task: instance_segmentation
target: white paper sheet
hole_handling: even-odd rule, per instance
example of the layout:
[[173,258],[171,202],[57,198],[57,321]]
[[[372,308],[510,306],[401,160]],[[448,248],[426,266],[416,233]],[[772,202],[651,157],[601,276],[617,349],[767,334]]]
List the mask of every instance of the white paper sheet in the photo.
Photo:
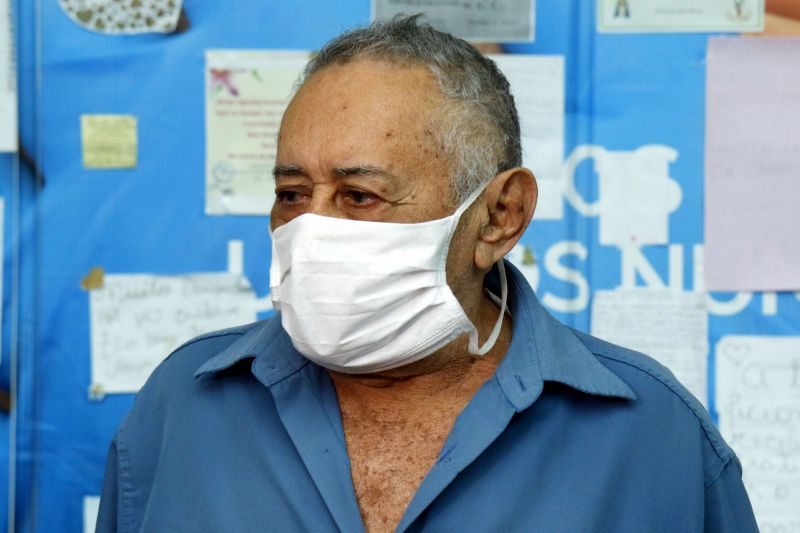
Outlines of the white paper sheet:
[[310,56],[307,51],[207,50],[206,55],[206,195],[205,213],[209,215],[268,215],[274,201],[274,184],[272,176],[276,153],[278,132],[281,120],[295,84]]
[[372,19],[387,19],[399,14],[409,14],[424,13],[427,20],[436,28],[474,42],[500,42],[533,41],[535,32],[535,0],[499,0],[466,2],[447,0],[372,0]]
[[726,440],[736,452],[742,464],[744,481],[761,531],[800,531],[800,337],[738,336],[724,336],[716,346],[716,407],[719,414],[720,429]]
[[16,67],[16,56],[14,34],[12,22],[10,0],[0,0],[0,152],[16,152],[18,148],[18,109]]
[[764,291],[800,290],[800,211],[796,203],[800,195],[800,134],[797,129],[800,117],[800,38],[712,38],[709,43],[707,72],[705,190],[705,282],[708,290],[721,291],[759,290]]
[[183,343],[202,333],[255,321],[258,302],[247,278],[240,274],[223,272],[172,276],[162,276],[142,274],[113,274],[104,276],[102,288],[90,290],[92,381],[90,392],[95,395],[136,392],[144,383],[155,367],[172,351]]
[[563,218],[563,195],[562,164],[564,156],[564,117],[565,95],[564,60],[563,56],[506,55],[490,55],[509,81],[519,114],[523,155],[523,165],[534,171],[539,189],[539,196],[534,218],[544,220],[554,220]]
[[99,512],[100,498],[99,496],[84,496],[83,503],[83,533],[95,533],[95,529],[97,518]]
[[671,370],[678,380],[703,404],[707,404],[708,318],[704,293],[674,291],[669,289],[620,289],[611,291],[595,291],[591,311],[591,331],[593,335],[608,341],[649,355]]
[[746,32],[762,31],[764,25],[764,0],[597,0],[597,9],[598,31],[603,32],[633,32],[644,33],[667,32]]

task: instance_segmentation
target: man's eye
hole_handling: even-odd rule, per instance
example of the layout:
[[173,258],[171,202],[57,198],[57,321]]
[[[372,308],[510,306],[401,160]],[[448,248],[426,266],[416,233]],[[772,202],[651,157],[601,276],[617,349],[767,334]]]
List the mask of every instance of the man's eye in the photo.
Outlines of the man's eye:
[[370,205],[378,200],[377,196],[371,193],[366,192],[360,190],[353,189],[347,190],[344,194],[345,196],[352,204],[361,206]]
[[295,204],[302,200],[301,195],[299,192],[291,190],[280,190],[275,193],[277,198],[281,203],[288,204]]

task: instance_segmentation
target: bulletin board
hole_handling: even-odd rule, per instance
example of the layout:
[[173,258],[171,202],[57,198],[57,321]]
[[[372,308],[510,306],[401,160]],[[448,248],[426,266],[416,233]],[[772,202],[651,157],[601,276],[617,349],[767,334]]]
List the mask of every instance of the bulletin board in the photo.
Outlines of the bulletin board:
[[[22,169],[30,179],[21,198],[22,293],[22,350],[20,355],[15,503],[17,531],[82,531],[84,497],[99,494],[109,442],[133,400],[133,394],[103,394],[91,390],[89,281],[93,268],[107,273],[174,275],[228,271],[231,246],[244,258],[240,267],[258,299],[268,296],[269,234],[266,216],[209,216],[205,214],[205,50],[212,49],[315,50],[343,30],[370,21],[369,0],[282,2],[186,0],[182,5],[189,27],[180,33],[113,36],[86,31],[65,13],[57,0],[19,2],[21,90],[29,103],[22,106],[23,138],[35,154],[38,170]],[[595,1],[537,0],[535,42],[506,44],[507,53],[563,56],[565,81],[564,160],[575,162],[573,199],[565,198],[561,220],[534,220],[514,257],[551,313],[570,326],[590,332],[593,294],[623,286],[691,292],[702,291],[702,273],[706,51],[710,34],[598,34]],[[668,177],[680,187],[680,200],[666,212],[668,243],[623,247],[600,243],[602,212],[583,206],[601,199],[604,165],[613,160],[645,159],[644,167]],[[800,302],[794,293],[709,293],[705,403],[715,417],[715,345],[727,335],[800,336]],[[123,114],[137,118],[138,154],[135,169],[86,169],[82,160],[81,118],[85,114]]]

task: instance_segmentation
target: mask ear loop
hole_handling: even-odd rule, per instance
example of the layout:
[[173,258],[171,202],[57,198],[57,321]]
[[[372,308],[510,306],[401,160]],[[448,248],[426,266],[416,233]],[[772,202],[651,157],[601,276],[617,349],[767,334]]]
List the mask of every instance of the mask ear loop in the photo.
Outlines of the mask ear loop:
[[270,297],[273,303],[273,307],[276,311],[280,311],[280,281],[281,275],[280,260],[272,231],[270,231],[271,247],[271,262],[269,272],[269,277]]
[[504,266],[503,259],[500,259],[497,263],[501,287],[501,306],[500,313],[493,330],[491,334],[484,344],[479,348],[477,347],[478,339],[477,330],[473,330],[474,334],[470,336],[470,342],[469,351],[475,355],[482,356],[489,352],[493,347],[499,337],[507,307],[507,302],[508,290],[506,272]]
[[[469,347],[470,353],[480,356],[483,356],[491,350],[499,337],[507,307],[507,299],[508,291],[506,274],[502,258],[497,263],[501,286],[501,306],[500,313],[491,334],[484,344],[479,349],[478,344],[478,333],[473,324],[470,334]],[[447,236],[448,249],[458,222],[463,214],[482,193],[490,182],[487,182],[473,191],[463,203],[459,206],[451,217],[452,221],[448,237]],[[443,261],[446,261],[447,254],[443,254]]]

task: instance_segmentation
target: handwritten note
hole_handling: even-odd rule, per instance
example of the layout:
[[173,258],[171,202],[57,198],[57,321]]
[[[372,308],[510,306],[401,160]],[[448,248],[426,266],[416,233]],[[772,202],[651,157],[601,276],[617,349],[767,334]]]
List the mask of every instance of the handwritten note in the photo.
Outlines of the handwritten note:
[[792,38],[712,38],[709,43],[707,66],[705,191],[705,282],[708,290],[800,290],[800,242],[800,211],[797,207],[800,189],[797,173],[800,166],[800,134],[796,131],[800,118],[800,99],[796,88],[800,85],[800,40]]
[[0,152],[16,152],[18,147],[18,107],[16,73],[16,55],[14,43],[10,0],[0,0]]
[[144,383],[152,371],[167,355],[181,344],[202,333],[256,321],[257,300],[247,278],[238,273],[206,273],[177,276],[161,276],[141,274],[105,274],[102,288],[90,291],[91,348],[92,364],[92,394],[136,392]]
[[464,39],[477,42],[498,42],[533,41],[535,26],[535,0],[480,0],[472,2],[458,2],[450,0],[372,0],[372,16],[373,20],[390,18],[399,14],[424,13],[426,19],[435,27]]
[[562,219],[563,215],[563,201],[562,163],[564,156],[564,109],[565,101],[564,60],[562,56],[503,55],[490,55],[508,80],[517,106],[520,120],[523,165],[531,169],[537,178],[539,193],[535,217],[544,220]]
[[800,337],[724,336],[716,346],[716,401],[721,431],[742,462],[744,480],[761,531],[800,531]]
[[81,118],[81,135],[84,167],[95,169],[135,168],[137,164],[138,144],[137,121],[136,117],[125,115],[115,115],[83,114]]
[[591,311],[591,331],[593,335],[608,341],[649,355],[671,370],[678,380],[701,402],[707,403],[707,387],[708,323],[705,294],[697,292],[683,292],[666,289],[620,289],[611,291],[595,291]]
[[274,201],[274,185],[271,173],[275,162],[279,126],[294,86],[310,56],[307,52],[233,50],[207,50],[206,55],[206,200],[205,213],[211,215],[268,215]]
[[597,9],[598,31],[603,32],[730,32],[761,31],[764,25],[765,0],[598,0]]

